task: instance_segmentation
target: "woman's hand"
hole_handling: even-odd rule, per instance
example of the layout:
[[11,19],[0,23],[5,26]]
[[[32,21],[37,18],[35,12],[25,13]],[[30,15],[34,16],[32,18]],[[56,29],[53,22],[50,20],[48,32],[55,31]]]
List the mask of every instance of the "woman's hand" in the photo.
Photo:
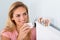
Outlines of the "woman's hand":
[[25,24],[20,28],[18,38],[17,40],[23,40],[27,35],[31,29],[29,26],[30,25]]
[[45,27],[46,26],[49,26],[50,22],[51,21],[47,18],[42,18],[42,17],[38,19],[39,24],[40,23],[43,23]]

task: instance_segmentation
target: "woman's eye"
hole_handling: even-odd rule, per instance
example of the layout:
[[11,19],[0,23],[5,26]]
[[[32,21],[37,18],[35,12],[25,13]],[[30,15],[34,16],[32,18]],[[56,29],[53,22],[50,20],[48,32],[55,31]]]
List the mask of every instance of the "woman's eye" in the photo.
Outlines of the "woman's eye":
[[20,17],[19,13],[16,17]]
[[22,14],[25,15],[27,15],[27,13]]

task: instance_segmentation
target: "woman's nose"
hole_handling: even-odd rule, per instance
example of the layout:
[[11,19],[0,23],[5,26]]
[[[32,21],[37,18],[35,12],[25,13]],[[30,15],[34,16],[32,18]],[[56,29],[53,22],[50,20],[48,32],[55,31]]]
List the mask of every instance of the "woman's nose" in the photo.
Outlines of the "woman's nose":
[[24,16],[20,16],[20,20],[24,20]]

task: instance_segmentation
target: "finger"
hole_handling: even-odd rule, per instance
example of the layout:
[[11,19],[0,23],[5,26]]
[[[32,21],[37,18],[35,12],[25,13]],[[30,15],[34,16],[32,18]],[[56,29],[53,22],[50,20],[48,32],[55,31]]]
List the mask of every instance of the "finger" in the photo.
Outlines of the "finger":
[[23,38],[26,37],[30,30],[29,28],[28,30],[26,30],[22,32],[21,32],[23,36]]
[[25,34],[29,33],[31,29],[28,29],[24,31],[24,35]]
[[38,18],[38,22],[40,22],[40,24],[43,18],[41,17],[42,18]]
[[26,26],[26,27],[21,30],[24,31],[30,29],[30,27]]
[[20,35],[21,34],[22,34],[24,39],[30,31],[32,29],[28,29],[24,31],[21,31]]
[[45,23],[44,21],[46,27],[47,26],[50,24],[49,19],[45,19]]
[[22,29],[26,27],[27,27],[27,26],[26,22],[20,29]]

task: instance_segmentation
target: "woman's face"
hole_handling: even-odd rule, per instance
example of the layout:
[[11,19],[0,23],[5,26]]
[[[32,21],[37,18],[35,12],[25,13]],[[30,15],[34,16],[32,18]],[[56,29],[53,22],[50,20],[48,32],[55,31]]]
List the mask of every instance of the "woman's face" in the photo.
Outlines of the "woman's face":
[[28,14],[25,8],[23,7],[18,7],[18,8],[14,10],[13,15],[12,21],[13,19],[16,23],[16,25],[22,26],[23,24],[27,22],[29,17],[28,18]]

